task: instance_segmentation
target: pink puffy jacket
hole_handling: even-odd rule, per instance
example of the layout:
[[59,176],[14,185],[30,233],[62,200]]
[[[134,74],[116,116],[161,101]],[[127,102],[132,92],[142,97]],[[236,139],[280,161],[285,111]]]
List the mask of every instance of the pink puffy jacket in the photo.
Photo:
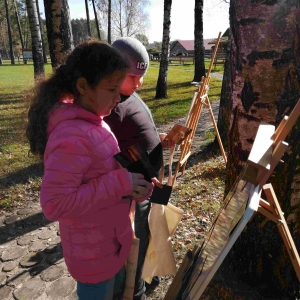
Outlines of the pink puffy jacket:
[[47,219],[59,222],[63,252],[66,264],[71,275],[80,282],[97,283],[112,277],[119,271],[126,261],[132,242],[132,229],[128,215],[130,201],[121,197],[132,194],[132,182],[129,172],[123,168],[119,164],[113,157],[119,150],[117,142],[109,127],[102,119],[80,107],[72,104],[63,104],[54,108],[49,115],[48,134],[48,140],[44,157],[44,175],[41,188],[41,206]]

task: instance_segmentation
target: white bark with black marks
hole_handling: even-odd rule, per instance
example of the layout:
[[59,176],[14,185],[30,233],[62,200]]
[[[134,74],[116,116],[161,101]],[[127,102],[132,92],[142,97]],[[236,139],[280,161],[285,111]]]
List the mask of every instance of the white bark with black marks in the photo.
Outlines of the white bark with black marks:
[[[277,126],[285,115],[289,115],[300,96],[300,0],[281,1],[275,0],[231,0],[230,7],[230,38],[231,48],[230,59],[231,99],[228,103],[227,111],[230,116],[229,140],[226,191],[228,191],[246,162],[253,144],[260,121]],[[266,286],[262,293],[264,299],[295,299],[300,297],[299,283],[285,247],[276,227],[269,221],[261,228],[264,219],[261,215],[257,214],[247,227],[247,231],[243,232],[233,248],[230,263],[240,278],[244,276],[249,284]],[[283,158],[284,164],[278,164],[273,175],[268,179],[272,184],[286,218],[299,253],[300,251],[300,204],[299,188],[300,168],[300,122],[299,119],[285,141],[289,143],[289,149]]]
[[36,82],[40,80],[40,79],[44,77],[44,63],[43,52],[42,41],[39,23],[37,9],[36,0],[26,0],[26,4],[29,21],[31,35],[32,43],[32,54],[34,65],[34,77]]
[[71,26],[70,14],[68,2],[67,0],[44,0],[45,11],[47,32],[50,52],[51,62],[53,68],[58,68],[65,61],[66,57],[74,48],[72,31]]
[[167,87],[168,65],[168,61],[170,42],[171,15],[172,1],[173,0],[164,0],[164,10],[163,29],[162,46],[162,50],[160,58],[160,63],[159,74],[157,82],[156,90],[156,94],[155,99],[162,98],[167,98]]

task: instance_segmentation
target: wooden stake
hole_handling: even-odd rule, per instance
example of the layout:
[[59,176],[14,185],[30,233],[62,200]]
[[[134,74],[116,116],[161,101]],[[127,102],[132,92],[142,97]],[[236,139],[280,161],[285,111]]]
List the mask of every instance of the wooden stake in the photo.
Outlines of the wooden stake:
[[212,67],[213,64],[216,56],[219,45],[220,40],[221,36],[221,32],[220,31],[215,45],[215,46],[212,56],[208,70],[207,75],[208,78],[210,75],[210,74]]
[[225,163],[226,165],[227,163],[227,159],[222,143],[220,135],[218,131],[217,125],[214,117],[210,102],[209,101],[208,97],[207,96],[207,101],[209,112],[211,116],[211,117],[214,127],[218,141],[222,156],[223,156]]
[[196,244],[191,252],[191,250],[190,250],[186,253],[182,262],[177,272],[175,277],[172,282],[164,298],[164,300],[173,300],[176,296],[181,288],[182,278],[185,273],[189,268],[193,262],[195,258],[195,256],[198,250],[198,246]]
[[[299,281],[300,283],[300,260],[298,252],[291,235],[283,213],[280,206],[273,188],[271,184],[267,184],[263,186],[264,192],[271,207],[270,211],[264,208],[266,210],[263,214],[278,225],[278,228],[283,240],[286,247],[292,263]],[[267,205],[261,201],[260,202],[261,207]],[[261,208],[257,211],[262,212]]]
[[172,178],[172,169],[173,159],[175,147],[175,144],[174,146],[170,148],[169,166],[169,172],[167,184],[168,186],[172,186],[173,179]]
[[276,130],[273,137],[275,147],[278,143],[285,140],[288,134],[296,122],[300,114],[300,101],[298,101],[294,108],[289,116],[289,117],[283,119],[283,124],[278,126],[278,130]]

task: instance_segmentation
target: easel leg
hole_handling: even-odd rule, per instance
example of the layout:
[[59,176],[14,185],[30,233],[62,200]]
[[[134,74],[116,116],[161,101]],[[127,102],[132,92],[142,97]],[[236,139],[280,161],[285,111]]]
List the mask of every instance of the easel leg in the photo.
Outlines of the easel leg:
[[222,143],[218,130],[217,126],[213,113],[210,102],[209,101],[208,96],[207,98],[207,103],[209,111],[214,127],[218,141],[221,151],[223,157],[224,159],[226,165],[227,163],[227,159]]
[[262,187],[269,203],[272,208],[270,211],[271,215],[270,219],[277,222],[278,228],[283,240],[286,247],[292,263],[299,281],[300,283],[300,260],[298,252],[291,235],[287,224],[279,203],[276,196],[273,188],[271,184],[267,184]]
[[[191,134],[191,140],[193,140],[196,132],[198,122],[199,122],[200,115],[203,107],[203,104],[200,102],[196,116],[194,117],[192,126],[193,130]],[[187,160],[183,163],[182,168],[182,173],[183,175],[186,167],[187,161]],[[190,151],[192,143],[189,143],[187,146],[186,153],[184,154],[186,154]]]

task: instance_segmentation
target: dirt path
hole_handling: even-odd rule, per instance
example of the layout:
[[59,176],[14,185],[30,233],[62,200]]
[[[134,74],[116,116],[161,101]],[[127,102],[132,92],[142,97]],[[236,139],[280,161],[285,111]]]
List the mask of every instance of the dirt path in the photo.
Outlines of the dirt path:
[[[191,149],[192,154],[200,151],[200,148],[205,140],[205,133],[210,130],[214,128],[212,120],[208,108],[203,108],[201,113],[192,144]],[[186,116],[181,118],[176,119],[169,123],[157,126],[158,131],[168,133],[175,124],[184,125],[186,120]],[[216,123],[217,123],[218,119],[219,107],[219,100],[214,100],[211,104],[212,109]],[[164,150],[164,159],[165,167],[167,167],[169,163],[169,157],[170,153],[168,150]],[[174,156],[173,165],[173,170],[178,160],[180,155],[180,151],[177,151]],[[188,160],[187,167],[189,164],[193,164],[192,158]],[[165,171],[165,176],[167,175]]]

